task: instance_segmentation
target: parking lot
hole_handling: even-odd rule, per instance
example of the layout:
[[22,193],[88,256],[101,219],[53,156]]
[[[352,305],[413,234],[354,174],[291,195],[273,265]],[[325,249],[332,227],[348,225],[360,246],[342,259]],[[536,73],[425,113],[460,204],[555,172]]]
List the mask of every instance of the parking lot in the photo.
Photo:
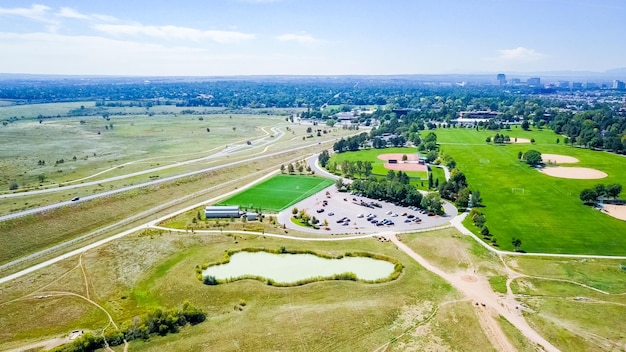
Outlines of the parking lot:
[[[444,202],[444,209],[446,213],[444,216],[430,216],[426,212],[416,208],[401,207],[391,203],[371,199],[337,191],[334,185],[282,211],[279,215],[279,221],[289,228],[307,232],[326,233],[333,235],[383,232],[387,231],[402,232],[438,226],[448,222],[457,214],[457,209],[451,204]],[[307,228],[293,224],[290,220],[293,207],[306,210],[308,214],[320,220],[318,225],[321,229]],[[329,225],[324,226],[324,219]]]

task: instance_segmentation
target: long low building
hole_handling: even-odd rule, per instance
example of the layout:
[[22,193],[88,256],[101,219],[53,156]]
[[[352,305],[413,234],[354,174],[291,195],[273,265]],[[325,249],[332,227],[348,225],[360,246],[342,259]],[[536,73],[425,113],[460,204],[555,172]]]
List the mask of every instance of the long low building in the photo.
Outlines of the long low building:
[[238,206],[205,206],[205,216],[208,220],[208,218],[238,218],[241,214]]

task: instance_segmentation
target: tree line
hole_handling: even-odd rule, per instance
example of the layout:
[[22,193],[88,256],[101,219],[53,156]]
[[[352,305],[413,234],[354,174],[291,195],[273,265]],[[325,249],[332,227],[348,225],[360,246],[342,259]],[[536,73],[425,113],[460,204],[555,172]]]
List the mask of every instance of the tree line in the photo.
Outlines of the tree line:
[[206,313],[190,304],[189,302],[185,302],[180,309],[168,310],[155,309],[139,317],[137,317],[128,325],[116,330],[109,330],[101,334],[96,334],[91,332],[87,332],[80,337],[67,344],[60,346],[52,350],[54,352],[82,352],[93,351],[110,346],[117,346],[129,341],[140,339],[144,340],[148,340],[151,335],[159,335],[164,336],[170,333],[176,333],[184,326],[188,324],[195,325],[206,321]]

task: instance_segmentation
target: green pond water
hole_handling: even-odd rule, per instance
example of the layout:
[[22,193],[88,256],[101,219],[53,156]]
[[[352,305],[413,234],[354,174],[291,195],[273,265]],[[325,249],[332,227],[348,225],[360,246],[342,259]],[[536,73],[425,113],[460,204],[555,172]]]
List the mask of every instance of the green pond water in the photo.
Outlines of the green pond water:
[[259,276],[281,283],[292,283],[297,281],[314,277],[327,277],[348,272],[354,273],[361,280],[374,280],[386,278],[394,271],[394,264],[384,260],[379,260],[366,257],[346,257],[339,259],[328,259],[309,254],[276,254],[264,252],[238,252],[231,256],[229,263],[209,267],[202,272],[203,276],[214,276],[217,280],[240,277],[248,275]]

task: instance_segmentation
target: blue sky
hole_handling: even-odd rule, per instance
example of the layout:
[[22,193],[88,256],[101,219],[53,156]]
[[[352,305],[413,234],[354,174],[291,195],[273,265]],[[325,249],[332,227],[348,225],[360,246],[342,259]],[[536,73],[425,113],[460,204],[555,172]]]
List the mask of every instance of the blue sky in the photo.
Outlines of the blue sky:
[[599,71],[626,66],[626,1],[620,0],[392,0],[380,1],[358,0],[112,0],[23,1],[4,0],[0,4],[0,72],[13,73],[140,75],[265,75],[430,74],[500,72],[531,72],[555,70],[576,70]]

